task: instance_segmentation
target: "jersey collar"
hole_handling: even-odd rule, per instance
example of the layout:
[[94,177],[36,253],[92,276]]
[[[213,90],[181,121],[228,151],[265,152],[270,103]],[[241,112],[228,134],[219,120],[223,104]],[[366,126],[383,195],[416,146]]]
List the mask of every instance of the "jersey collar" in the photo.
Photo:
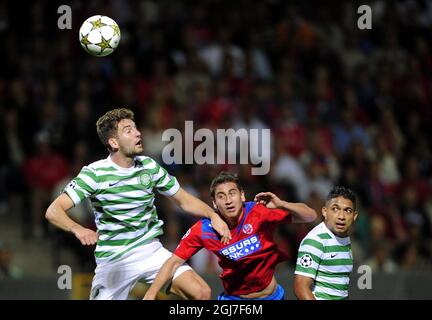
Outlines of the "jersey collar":
[[324,221],[323,220],[322,224],[325,231],[335,240],[340,243],[344,245],[346,245],[350,243],[350,237],[348,236],[344,237],[340,237],[334,234],[326,225]]
[[118,165],[112,160],[111,156],[110,154],[107,158],[107,160],[110,164],[111,165],[118,170],[128,172],[133,171],[136,167],[137,162],[139,162],[137,158],[135,156],[134,161],[135,162],[134,166],[127,168],[122,167]]

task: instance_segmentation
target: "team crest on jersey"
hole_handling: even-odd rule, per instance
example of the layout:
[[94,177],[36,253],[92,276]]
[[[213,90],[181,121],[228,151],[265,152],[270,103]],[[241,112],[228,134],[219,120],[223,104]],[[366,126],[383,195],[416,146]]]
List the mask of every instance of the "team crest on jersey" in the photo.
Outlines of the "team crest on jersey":
[[141,175],[139,179],[140,179],[140,183],[145,187],[147,188],[150,187],[151,182],[151,178],[149,174],[145,173]]
[[244,225],[242,229],[243,231],[243,233],[247,234],[251,234],[253,232],[253,228],[251,224],[248,224]]

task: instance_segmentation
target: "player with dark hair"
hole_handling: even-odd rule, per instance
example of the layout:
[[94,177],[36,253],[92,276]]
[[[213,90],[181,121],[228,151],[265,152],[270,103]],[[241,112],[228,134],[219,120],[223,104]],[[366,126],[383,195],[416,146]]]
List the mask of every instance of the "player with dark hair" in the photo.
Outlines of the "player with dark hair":
[[236,175],[222,171],[211,183],[210,191],[214,207],[227,223],[231,231],[232,242],[227,245],[221,244],[208,219],[202,219],[191,227],[183,237],[171,258],[164,264],[154,282],[145,295],[144,299],[154,299],[158,291],[171,279],[177,268],[202,248],[206,249],[214,253],[219,259],[219,264],[223,271],[220,277],[223,283],[224,291],[217,299],[223,300],[259,299],[268,300],[280,300],[284,298],[284,290],[277,282],[274,275],[276,265],[287,258],[274,243],[273,234],[278,224],[285,223],[301,223],[314,221],[317,216],[316,211],[301,203],[290,203],[282,200],[272,193],[266,192],[257,194],[254,202],[245,202],[245,197],[243,189]]
[[353,267],[353,263],[349,232],[353,223],[357,219],[356,198],[354,192],[347,188],[340,186],[336,186],[330,192],[327,197],[325,205],[322,209],[324,221],[311,230],[308,234],[302,241],[300,245],[295,272],[294,288],[294,292],[298,299],[305,300],[338,300],[348,298],[349,275]]
[[[176,178],[171,175],[150,157],[142,156],[143,148],[141,140],[141,134],[135,126],[133,111],[122,108],[112,110],[100,117],[96,124],[98,136],[110,153],[107,158],[83,167],[77,177],[66,187],[64,192],[47,208],[46,217],[52,224],[75,235],[83,245],[92,245],[97,243],[95,254],[97,265],[91,291],[90,299],[125,299],[137,281],[142,280],[148,283],[152,282],[163,263],[170,257],[171,253],[162,246],[157,237],[163,233],[162,226],[164,222],[159,219],[154,202],[155,198],[154,189],[166,196],[188,213],[210,219],[213,226],[222,237],[222,242],[227,243],[230,237],[228,226],[209,206],[181,188]],[[171,288],[172,292],[184,298],[209,299],[210,289],[203,279],[184,263],[177,271]],[[66,212],[72,207],[87,198],[91,199],[98,233],[82,226],[71,219]]]

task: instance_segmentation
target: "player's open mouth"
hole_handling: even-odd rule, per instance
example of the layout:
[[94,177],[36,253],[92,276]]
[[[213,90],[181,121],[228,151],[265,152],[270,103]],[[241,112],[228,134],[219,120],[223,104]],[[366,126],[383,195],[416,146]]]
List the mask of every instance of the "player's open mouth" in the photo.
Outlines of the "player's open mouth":
[[345,227],[345,223],[336,223],[336,226],[339,228],[344,228]]
[[136,145],[138,146],[142,146],[142,141],[141,140],[137,142]]
[[234,212],[236,210],[235,207],[236,206],[228,206],[230,207],[226,207],[226,210],[229,212]]

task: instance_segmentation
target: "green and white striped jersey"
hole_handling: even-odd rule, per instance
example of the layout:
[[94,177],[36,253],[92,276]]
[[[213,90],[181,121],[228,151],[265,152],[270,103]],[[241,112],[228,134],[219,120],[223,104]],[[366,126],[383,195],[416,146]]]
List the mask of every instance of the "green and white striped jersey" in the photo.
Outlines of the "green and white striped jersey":
[[173,196],[180,188],[176,178],[168,174],[166,170],[151,158],[144,156],[137,156],[133,168],[123,168],[114,163],[110,157],[83,167],[78,176],[71,181],[65,189],[65,191],[76,205],[88,197],[92,205],[99,237],[95,252],[96,263],[117,259],[132,249],[147,242],[151,239],[162,234],[163,221],[159,220],[154,202],[154,187],[160,193],[167,196]]
[[337,236],[330,231],[326,226],[324,221],[312,229],[302,241],[300,245],[296,265],[295,274],[309,277],[314,279],[313,293],[317,300],[334,300],[345,299],[348,297],[349,275],[353,268],[353,263],[350,239],[348,236],[343,238]]

